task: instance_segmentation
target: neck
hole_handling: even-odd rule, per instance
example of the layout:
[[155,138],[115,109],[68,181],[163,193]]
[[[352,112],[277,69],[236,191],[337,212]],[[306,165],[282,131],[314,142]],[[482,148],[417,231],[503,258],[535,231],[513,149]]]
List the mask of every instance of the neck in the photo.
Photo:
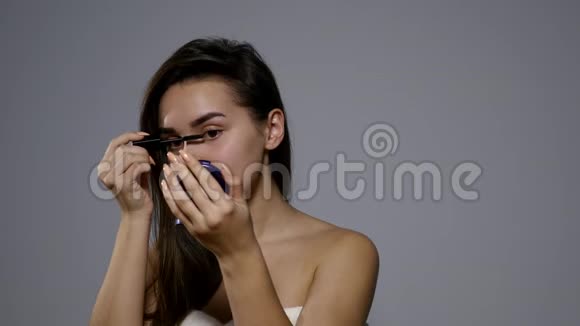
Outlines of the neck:
[[[248,201],[255,234],[259,242],[271,237],[271,235],[277,232],[285,220],[296,213],[296,209],[288,203],[270,176],[270,173],[264,173],[256,185],[251,197]],[[271,184],[269,194],[267,191],[267,184]]]

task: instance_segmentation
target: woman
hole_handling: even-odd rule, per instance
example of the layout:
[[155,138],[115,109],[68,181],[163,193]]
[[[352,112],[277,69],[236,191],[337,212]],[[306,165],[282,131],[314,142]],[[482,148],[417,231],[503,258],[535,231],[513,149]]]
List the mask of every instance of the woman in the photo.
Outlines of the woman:
[[[99,166],[99,178],[115,195],[121,210],[121,219],[109,267],[92,312],[91,325],[223,325],[249,326],[264,325],[363,325],[371,306],[378,275],[379,258],[375,245],[363,234],[328,223],[293,208],[288,201],[291,166],[291,146],[285,111],[274,76],[261,57],[250,44],[219,38],[206,38],[191,41],[179,48],[159,69],[151,79],[144,98],[140,121],[141,132],[124,133],[111,141]],[[165,150],[151,151],[131,144],[148,134],[165,138],[202,135],[202,139],[174,143]],[[220,169],[228,186],[225,192],[198,160],[207,160]]]

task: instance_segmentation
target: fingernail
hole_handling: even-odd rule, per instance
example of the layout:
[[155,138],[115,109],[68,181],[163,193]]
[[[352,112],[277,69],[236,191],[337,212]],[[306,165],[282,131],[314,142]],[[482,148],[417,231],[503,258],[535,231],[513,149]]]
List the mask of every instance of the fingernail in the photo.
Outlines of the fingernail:
[[189,155],[182,150],[179,151],[179,152],[181,156],[184,160],[189,161],[191,159]]
[[149,133],[141,131],[139,131],[138,134],[148,136],[146,135],[151,135]]
[[176,156],[173,153],[169,152],[168,151],[167,156],[171,162],[175,162],[173,163],[177,162]]
[[169,175],[171,172],[169,167],[166,163],[165,165],[164,163],[163,168],[165,175]]

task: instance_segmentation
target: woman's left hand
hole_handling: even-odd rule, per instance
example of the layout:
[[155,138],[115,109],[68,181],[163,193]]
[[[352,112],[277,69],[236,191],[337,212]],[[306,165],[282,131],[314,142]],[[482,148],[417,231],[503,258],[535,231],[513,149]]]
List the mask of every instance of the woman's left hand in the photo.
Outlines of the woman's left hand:
[[[187,153],[180,151],[180,160],[172,153],[168,153],[169,165],[164,165],[165,180],[161,182],[162,192],[169,207],[175,216],[179,218],[190,234],[200,241],[205,247],[213,252],[218,258],[227,256],[250,247],[257,242],[255,236],[249,208],[247,202],[242,194],[241,185],[235,184],[229,169],[224,164],[213,163],[222,173],[229,189],[229,194],[225,192],[208,170],[199,163],[198,159]],[[182,182],[185,188],[180,185],[177,176]]]

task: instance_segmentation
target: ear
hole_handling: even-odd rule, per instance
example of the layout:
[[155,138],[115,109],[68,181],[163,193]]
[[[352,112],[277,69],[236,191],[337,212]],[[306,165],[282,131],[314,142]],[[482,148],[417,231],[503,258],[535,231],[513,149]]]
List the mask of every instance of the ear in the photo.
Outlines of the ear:
[[283,111],[279,108],[275,108],[269,112],[268,118],[266,122],[265,130],[264,134],[265,138],[265,149],[272,150],[276,148],[282,141],[285,135],[285,129],[284,131],[285,121],[285,116]]

